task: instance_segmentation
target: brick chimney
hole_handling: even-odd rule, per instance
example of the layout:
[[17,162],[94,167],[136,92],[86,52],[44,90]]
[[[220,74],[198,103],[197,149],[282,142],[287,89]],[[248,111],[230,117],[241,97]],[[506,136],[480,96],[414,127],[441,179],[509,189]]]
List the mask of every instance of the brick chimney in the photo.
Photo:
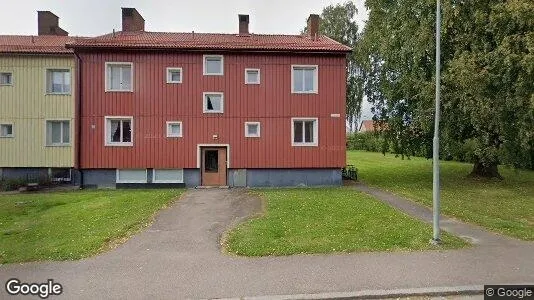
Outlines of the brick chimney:
[[249,15],[243,15],[239,14],[238,16],[239,22],[239,35],[242,36],[246,36],[250,35],[249,30]]
[[64,30],[59,27],[59,19],[56,15],[49,11],[38,11],[38,35],[51,35],[64,36],[68,36],[68,32]]
[[122,8],[122,31],[144,31],[145,29],[145,21],[143,18],[135,8]]
[[319,15],[315,14],[310,14],[310,15],[307,22],[308,35],[312,40],[316,40],[319,36],[319,25],[320,19]]

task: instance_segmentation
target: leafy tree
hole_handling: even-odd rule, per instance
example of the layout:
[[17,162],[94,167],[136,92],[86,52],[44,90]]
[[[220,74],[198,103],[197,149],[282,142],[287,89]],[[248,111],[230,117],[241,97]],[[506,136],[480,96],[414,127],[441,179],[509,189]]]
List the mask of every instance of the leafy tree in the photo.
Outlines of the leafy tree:
[[[358,31],[358,26],[353,17],[357,14],[357,8],[351,0],[341,4],[331,5],[324,8],[320,16],[321,20],[319,27],[319,33],[327,36],[337,41],[354,49],[357,44],[359,38]],[[356,62],[355,52],[348,55],[347,72],[347,78],[346,105],[347,119],[351,125],[359,118],[361,111],[361,105],[363,97],[363,80],[360,73],[360,70]],[[300,32],[304,34],[307,30],[307,26]]]
[[[447,154],[452,149],[460,147],[472,149],[472,153],[468,156],[474,164],[472,175],[501,178],[496,168],[499,163],[507,163],[519,167],[534,167],[534,3],[529,0],[498,1],[494,0],[453,0],[444,2],[442,30],[442,104],[441,145],[442,153]],[[365,93],[372,105],[375,118],[387,122],[386,138],[392,141],[393,149],[396,153],[410,155],[417,153],[431,154],[434,112],[435,24],[435,0],[367,0],[366,5],[370,11],[369,18],[357,49],[357,60],[362,67]]]

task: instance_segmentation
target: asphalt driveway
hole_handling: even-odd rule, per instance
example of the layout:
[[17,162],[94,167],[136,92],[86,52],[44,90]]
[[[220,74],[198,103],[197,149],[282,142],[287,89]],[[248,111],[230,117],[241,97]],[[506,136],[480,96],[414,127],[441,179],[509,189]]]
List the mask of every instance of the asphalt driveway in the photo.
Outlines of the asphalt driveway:
[[[182,199],[169,208],[160,212],[153,225],[114,250],[98,256],[80,261],[15,264],[0,266],[0,278],[2,285],[10,278],[16,277],[25,282],[45,282],[50,277],[64,286],[64,298],[94,299],[197,298],[214,298],[271,295],[357,291],[362,290],[479,285],[494,283],[534,282],[534,243],[520,242],[488,245],[459,250],[385,253],[366,253],[252,258],[238,257],[222,253],[220,247],[220,237],[228,227],[261,210],[261,201],[247,194],[245,190],[233,189],[211,189],[207,190],[189,190]],[[6,291],[2,289],[0,298],[6,298]]]

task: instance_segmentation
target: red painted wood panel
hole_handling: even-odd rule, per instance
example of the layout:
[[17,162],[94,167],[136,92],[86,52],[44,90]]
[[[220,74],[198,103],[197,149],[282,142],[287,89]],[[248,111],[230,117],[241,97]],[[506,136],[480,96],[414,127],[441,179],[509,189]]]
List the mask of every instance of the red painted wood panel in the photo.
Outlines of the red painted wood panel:
[[[337,55],[224,54],[224,76],[202,76],[202,53],[131,52],[127,53],[81,53],[83,82],[81,123],[82,129],[81,168],[197,168],[197,144],[230,144],[230,168],[342,168],[346,161],[345,147],[345,57]],[[134,116],[134,147],[110,147],[104,145],[104,116]],[[105,62],[132,62],[134,71],[134,92],[104,92],[104,76]],[[291,147],[291,117],[317,117],[319,121],[319,147]],[[319,65],[319,93],[300,95],[291,93],[291,64]],[[202,92],[224,92],[224,114],[202,114]],[[261,68],[261,85],[244,85],[244,68]],[[166,121],[183,121],[183,138],[166,138]],[[181,67],[183,71],[183,84],[166,84],[166,67]],[[245,138],[243,125],[247,121],[261,121],[261,138]],[[331,114],[341,114],[338,118],[331,117]],[[215,141],[212,135],[219,135]]]

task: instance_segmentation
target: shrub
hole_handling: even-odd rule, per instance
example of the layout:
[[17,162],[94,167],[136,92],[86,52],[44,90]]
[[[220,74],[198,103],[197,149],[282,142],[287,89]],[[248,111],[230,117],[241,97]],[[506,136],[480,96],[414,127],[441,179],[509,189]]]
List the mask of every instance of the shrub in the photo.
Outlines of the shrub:
[[383,152],[384,150],[389,151],[388,146],[385,140],[379,133],[371,132],[358,132],[356,133],[352,133],[347,136],[347,148],[350,150],[363,150],[373,152]]

